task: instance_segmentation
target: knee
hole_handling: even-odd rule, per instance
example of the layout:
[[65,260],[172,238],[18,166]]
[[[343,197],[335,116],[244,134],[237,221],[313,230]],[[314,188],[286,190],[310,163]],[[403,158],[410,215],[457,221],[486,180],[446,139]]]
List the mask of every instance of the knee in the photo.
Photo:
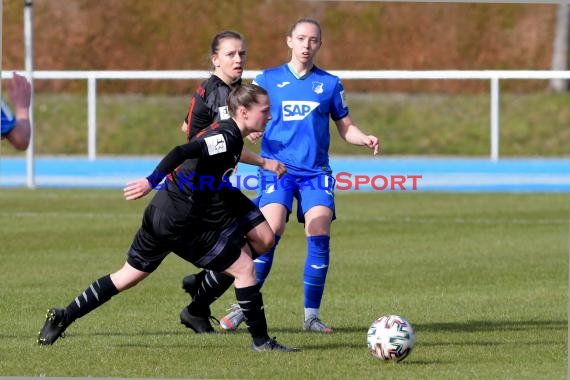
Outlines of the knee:
[[258,248],[258,252],[256,253],[260,254],[268,251],[272,249],[275,243],[275,235],[272,233],[268,234],[265,234],[261,240]]
[[269,226],[265,225],[260,227],[256,229],[248,235],[248,239],[251,245],[251,248],[258,254],[262,254],[272,249],[274,245],[275,241],[275,235]]
[[330,228],[332,221],[332,212],[326,212],[321,214],[317,213],[305,214],[305,231],[307,236],[313,236],[330,235]]

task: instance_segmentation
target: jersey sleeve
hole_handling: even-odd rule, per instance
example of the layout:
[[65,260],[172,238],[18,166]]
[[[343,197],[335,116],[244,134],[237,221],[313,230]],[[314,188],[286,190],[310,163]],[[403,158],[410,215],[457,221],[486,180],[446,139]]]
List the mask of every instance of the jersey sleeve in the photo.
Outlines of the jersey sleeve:
[[3,137],[9,134],[16,125],[16,119],[10,108],[8,106],[2,99],[1,102],[1,136]]
[[200,140],[195,140],[186,144],[175,147],[163,158],[154,170],[152,174],[146,177],[148,182],[153,188],[160,184],[165,177],[172,172],[187,159],[200,157],[202,153],[202,145]]
[[254,84],[266,89],[266,85],[264,72],[263,72],[259,74],[258,74],[252,82]]
[[155,169],[152,174],[146,177],[148,182],[154,187],[158,185],[167,175],[171,173],[187,159],[191,159],[207,157],[227,152],[228,148],[228,142],[226,137],[222,132],[205,137],[197,138],[186,144],[178,146],[171,150],[160,162]]
[[345,92],[341,81],[337,80],[333,94],[332,98],[331,111],[331,118],[335,121],[339,120],[347,116],[349,113],[348,105],[347,105]]

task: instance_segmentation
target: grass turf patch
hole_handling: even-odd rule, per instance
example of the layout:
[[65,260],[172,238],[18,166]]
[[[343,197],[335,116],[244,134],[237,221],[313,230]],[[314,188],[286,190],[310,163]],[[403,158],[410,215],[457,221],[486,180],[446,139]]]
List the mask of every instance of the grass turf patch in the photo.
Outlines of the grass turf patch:
[[[2,189],[0,214],[3,267],[0,329],[3,343],[0,347],[0,374],[8,376],[62,376],[200,378],[297,378],[506,379],[565,378],[567,361],[567,322],[569,195],[554,194],[344,193],[337,195],[337,220],[333,223],[331,264],[320,317],[336,330],[331,336],[302,332],[302,275],[306,245],[301,226],[292,220],[277,252],[272,273],[263,289],[270,334],[284,343],[300,347],[302,352],[289,354],[258,354],[250,351],[250,336],[242,326],[237,332],[206,336],[193,334],[179,323],[178,314],[189,300],[180,287],[182,277],[198,270],[172,254],[146,281],[117,297],[69,327],[66,338],[47,348],[34,344],[48,307],[65,306],[94,280],[120,267],[148,200],[125,202],[120,190],[40,190]],[[418,339],[412,355],[398,365],[376,361],[366,350],[366,330],[379,314],[398,313],[413,323]],[[235,299],[232,290],[212,305],[213,316],[221,316]]]

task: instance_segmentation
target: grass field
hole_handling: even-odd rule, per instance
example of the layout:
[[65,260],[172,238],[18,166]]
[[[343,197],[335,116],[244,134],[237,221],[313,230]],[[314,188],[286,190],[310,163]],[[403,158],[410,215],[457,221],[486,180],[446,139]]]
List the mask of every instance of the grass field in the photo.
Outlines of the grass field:
[[[178,312],[189,300],[180,288],[180,278],[196,269],[172,254],[150,278],[70,326],[66,337],[49,348],[34,344],[48,306],[64,306],[95,279],[120,267],[124,258],[147,201],[125,202],[119,190],[0,190],[0,233],[2,263],[0,337],[0,376],[43,376],[280,379],[566,379],[567,355],[567,310],[570,195],[558,194],[345,193],[337,195],[338,219],[333,225],[332,258],[321,316],[336,329],[333,335],[302,333],[302,272],[305,244],[299,224],[291,223],[277,253],[273,271],[263,290],[270,333],[285,343],[300,347],[303,352],[288,354],[254,353],[249,350],[250,339],[245,329],[213,336],[197,336],[178,323]],[[366,349],[366,331],[373,319],[386,312],[404,315],[416,328],[417,344],[411,355],[401,364],[383,363],[373,359]],[[213,305],[213,314],[219,317],[235,298],[231,291]]]

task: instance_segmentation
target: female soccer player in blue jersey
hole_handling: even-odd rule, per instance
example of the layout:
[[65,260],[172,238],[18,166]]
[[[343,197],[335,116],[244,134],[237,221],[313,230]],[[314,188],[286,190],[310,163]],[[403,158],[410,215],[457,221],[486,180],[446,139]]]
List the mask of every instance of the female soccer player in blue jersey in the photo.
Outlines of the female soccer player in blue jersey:
[[[297,199],[297,219],[304,224],[308,248],[304,271],[304,299],[305,315],[303,328],[308,331],[329,333],[333,330],[319,319],[319,312],[329,265],[330,247],[330,225],[335,216],[334,191],[334,180],[329,163],[329,117],[334,121],[341,137],[350,144],[365,146],[377,154],[379,147],[379,138],[363,133],[351,120],[346,102],[343,86],[339,78],[317,67],[313,62],[322,45],[320,24],[314,19],[301,19],[291,27],[286,40],[291,52],[291,59],[288,63],[275,68],[265,70],[257,76],[254,82],[268,91],[271,102],[272,119],[268,123],[262,139],[260,155],[265,158],[277,160],[286,164],[287,174],[279,181],[274,174],[260,168],[259,206],[276,235],[273,248],[255,260],[257,281],[259,285],[263,284],[271,269],[275,248],[284,232],[288,217],[293,210],[293,199]],[[220,321],[223,329],[234,330],[243,320],[242,305],[234,305],[227,316]]]

